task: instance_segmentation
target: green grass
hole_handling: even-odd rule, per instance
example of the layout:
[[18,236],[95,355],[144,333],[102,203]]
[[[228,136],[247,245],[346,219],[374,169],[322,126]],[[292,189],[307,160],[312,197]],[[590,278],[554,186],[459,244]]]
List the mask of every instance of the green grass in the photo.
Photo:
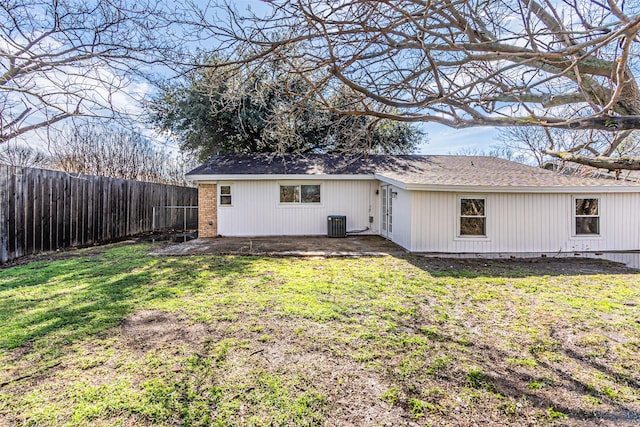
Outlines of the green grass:
[[148,256],[151,244],[120,244],[98,249],[75,251],[57,259],[35,262],[0,270],[0,364],[0,425],[209,425],[304,426],[358,423],[358,417],[372,416],[381,423],[397,424],[408,418],[425,425],[493,422],[500,425],[554,424],[575,416],[578,420],[596,411],[624,420],[640,419],[640,320],[635,302],[640,301],[640,282],[636,275],[540,275],[522,268],[512,271],[451,270],[429,274],[428,261],[412,258],[308,259],[210,256],[172,258]]

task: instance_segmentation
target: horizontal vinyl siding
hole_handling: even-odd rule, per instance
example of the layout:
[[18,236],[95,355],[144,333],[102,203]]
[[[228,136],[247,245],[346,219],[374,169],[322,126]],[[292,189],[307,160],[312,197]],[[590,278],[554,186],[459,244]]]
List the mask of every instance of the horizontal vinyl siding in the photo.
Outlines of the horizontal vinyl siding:
[[600,197],[600,236],[588,237],[573,237],[573,194],[536,194],[486,193],[477,195],[486,198],[487,238],[457,238],[458,197],[466,194],[415,191],[413,200],[412,221],[414,241],[411,250],[421,252],[477,253],[604,251],[609,250],[634,250],[639,248],[640,230],[637,212],[640,212],[640,195],[632,193],[626,194],[600,194],[584,195],[579,197]]
[[[369,215],[376,216],[377,210],[377,197],[374,193],[378,187],[377,181],[316,181],[301,182],[281,180],[283,181],[256,181],[218,182],[219,185],[232,185],[232,206],[218,206],[218,233],[222,236],[264,236],[295,235],[327,235],[327,215],[345,215],[347,219],[347,230],[362,230],[369,225]],[[321,184],[321,201],[319,205],[307,204],[285,205],[279,203],[279,185],[297,185],[295,184]],[[367,233],[378,233],[377,227]]]

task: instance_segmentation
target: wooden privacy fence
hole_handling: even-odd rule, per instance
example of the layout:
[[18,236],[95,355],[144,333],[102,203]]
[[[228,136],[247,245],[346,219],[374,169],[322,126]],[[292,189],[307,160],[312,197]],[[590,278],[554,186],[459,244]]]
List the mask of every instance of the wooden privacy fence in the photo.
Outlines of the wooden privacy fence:
[[[0,264],[27,254],[111,241],[146,232],[152,231],[154,206],[197,206],[197,188],[192,188],[120,179],[72,174],[56,171],[0,165]],[[184,222],[183,212],[175,210],[164,221],[169,224],[174,223],[181,228]],[[197,209],[189,209],[192,216],[197,216]],[[190,217],[189,223],[197,222]]]

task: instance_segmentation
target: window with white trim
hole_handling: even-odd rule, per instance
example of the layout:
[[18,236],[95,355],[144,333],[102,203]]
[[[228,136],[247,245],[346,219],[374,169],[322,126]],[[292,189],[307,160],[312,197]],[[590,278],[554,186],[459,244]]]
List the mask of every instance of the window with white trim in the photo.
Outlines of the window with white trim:
[[459,236],[472,237],[486,236],[486,198],[479,198],[461,197],[459,200]]
[[231,186],[229,185],[221,185],[220,187],[219,204],[222,206],[228,206],[232,205],[232,199]]
[[599,222],[600,218],[599,209],[599,198],[575,198],[575,208],[574,212],[575,216],[575,235],[579,236],[582,235],[599,235],[600,231]]
[[320,184],[308,184],[306,185],[280,185],[280,203],[291,204],[297,203],[306,204],[319,204],[321,200],[320,193]]

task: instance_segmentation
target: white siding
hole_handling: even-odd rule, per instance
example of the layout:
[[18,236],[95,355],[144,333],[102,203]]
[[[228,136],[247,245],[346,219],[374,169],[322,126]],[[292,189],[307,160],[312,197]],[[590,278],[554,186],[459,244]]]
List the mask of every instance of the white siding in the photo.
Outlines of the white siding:
[[640,248],[640,220],[636,213],[640,211],[640,195],[632,193],[624,194],[593,194],[579,197],[600,197],[600,236],[578,237],[573,236],[573,194],[483,193],[478,195],[486,198],[487,238],[473,238],[457,237],[458,197],[465,193],[435,192],[425,192],[413,191],[412,216],[413,241],[410,246],[404,246],[413,251],[423,252],[474,253],[526,253],[621,250],[634,250]]
[[391,191],[396,192],[397,196],[393,199],[393,203],[392,207],[393,211],[393,231],[391,240],[395,243],[405,248],[410,248],[412,244],[411,214],[412,210],[412,192],[400,189],[394,186],[390,186]]
[[[379,212],[377,196],[375,192],[378,188],[378,181],[357,180],[352,181],[342,180],[309,181],[252,181],[218,182],[219,186],[231,184],[232,188],[232,206],[218,206],[218,234],[224,236],[327,235],[327,215],[345,215],[347,219],[347,230],[359,230],[369,227],[374,229],[362,234],[379,234],[377,228]],[[319,205],[307,204],[279,204],[279,188],[280,184],[284,185],[307,184],[321,184],[321,201]],[[374,216],[374,223],[369,225],[369,216]]]
[[[586,237],[573,237],[573,194],[493,193],[477,193],[486,199],[487,238],[466,238],[457,236],[458,210],[458,198],[469,193],[410,191],[389,187],[398,194],[393,201],[393,241],[406,249],[418,252],[472,253],[542,253],[625,250],[640,250],[640,194],[631,193],[583,195],[579,197],[598,197],[600,201],[600,236]],[[325,235],[327,231],[327,215],[346,215],[348,231],[371,228],[366,234],[380,234],[381,206],[380,182],[359,180],[287,181],[264,180],[254,181],[218,182],[218,186],[230,184],[232,188],[232,206],[218,206],[218,233],[223,236]],[[287,205],[279,203],[279,185],[302,184],[321,184],[321,205]],[[375,220],[369,224],[370,215]]]

